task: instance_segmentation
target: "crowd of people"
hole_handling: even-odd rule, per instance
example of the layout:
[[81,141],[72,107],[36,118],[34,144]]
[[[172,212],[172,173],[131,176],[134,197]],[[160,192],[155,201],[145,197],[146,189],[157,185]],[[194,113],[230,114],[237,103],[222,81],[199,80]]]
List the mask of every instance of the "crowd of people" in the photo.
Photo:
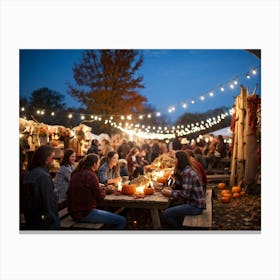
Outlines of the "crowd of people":
[[50,229],[60,229],[58,214],[59,209],[67,207],[72,218],[77,221],[106,224],[112,229],[125,229],[128,225],[124,216],[97,208],[98,203],[104,199],[106,191],[106,186],[111,185],[117,186],[119,182],[136,178],[144,173],[145,167],[151,163],[162,154],[172,151],[176,160],[173,177],[175,183],[173,189],[161,191],[163,195],[170,197],[170,207],[162,212],[162,218],[168,229],[180,229],[185,215],[200,215],[205,207],[205,196],[207,183],[206,170],[217,165],[220,159],[228,155],[228,149],[222,136],[216,137],[210,134],[210,141],[189,141],[185,138],[177,137],[167,145],[164,141],[154,140],[145,140],[140,144],[123,138],[118,145],[114,145],[107,139],[102,139],[100,143],[97,139],[93,139],[89,148],[82,152],[79,143],[83,136],[81,133],[64,152],[62,160],[54,178],[52,178],[49,171],[55,154],[54,148],[50,145],[43,145],[36,149],[21,179],[21,211],[25,214],[26,229]]

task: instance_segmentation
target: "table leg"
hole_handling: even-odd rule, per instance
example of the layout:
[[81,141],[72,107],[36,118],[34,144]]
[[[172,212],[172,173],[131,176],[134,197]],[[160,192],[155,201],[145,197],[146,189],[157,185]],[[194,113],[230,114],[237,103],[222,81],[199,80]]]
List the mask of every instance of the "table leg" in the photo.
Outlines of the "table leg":
[[161,229],[160,217],[159,216],[158,209],[156,208],[152,208],[151,210],[150,208],[151,214],[151,216],[154,230],[155,229]]

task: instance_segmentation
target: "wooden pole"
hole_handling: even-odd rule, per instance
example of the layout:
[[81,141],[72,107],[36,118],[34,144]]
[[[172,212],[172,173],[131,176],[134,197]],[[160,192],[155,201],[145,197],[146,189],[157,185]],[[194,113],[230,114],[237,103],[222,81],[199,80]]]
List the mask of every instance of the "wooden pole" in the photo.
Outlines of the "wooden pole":
[[[254,183],[256,181],[257,167],[256,142],[256,135],[252,128],[249,125],[248,120],[247,118],[245,125],[246,148],[246,157],[245,170],[244,181],[245,185]],[[253,112],[250,112],[251,108],[247,107],[247,115],[248,115]],[[249,98],[254,98],[255,93],[249,96]]]
[[237,96],[235,102],[235,114],[236,116],[234,130],[233,136],[234,134],[233,143],[232,158],[231,167],[230,186],[232,186],[236,185],[236,174],[237,158],[238,136],[238,129],[237,125],[238,119],[238,109],[237,107],[239,96]]
[[243,180],[244,176],[245,160],[245,156],[244,151],[246,143],[244,137],[244,130],[246,118],[246,102],[248,91],[248,89],[245,89],[241,84],[240,89],[240,95],[236,97],[235,109],[236,111],[236,120],[234,134],[234,146],[232,158],[231,172],[230,185],[232,186],[238,184]]
[[241,88],[241,92],[238,106],[239,110],[238,130],[238,138],[237,157],[237,183],[239,184],[244,177],[244,144],[245,146],[244,137],[244,125],[246,110],[245,104],[246,96],[246,91],[242,85]]

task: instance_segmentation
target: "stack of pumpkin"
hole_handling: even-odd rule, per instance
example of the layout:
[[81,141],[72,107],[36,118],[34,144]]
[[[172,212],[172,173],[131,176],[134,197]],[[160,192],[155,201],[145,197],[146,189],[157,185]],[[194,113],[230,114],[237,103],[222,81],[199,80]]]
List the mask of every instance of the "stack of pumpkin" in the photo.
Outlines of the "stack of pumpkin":
[[244,191],[243,192],[240,186],[234,186],[231,188],[231,192],[229,189],[225,189],[226,185],[226,184],[222,182],[217,185],[220,190],[221,188],[221,200],[223,203],[227,203],[231,201],[231,198],[239,198],[246,193]]

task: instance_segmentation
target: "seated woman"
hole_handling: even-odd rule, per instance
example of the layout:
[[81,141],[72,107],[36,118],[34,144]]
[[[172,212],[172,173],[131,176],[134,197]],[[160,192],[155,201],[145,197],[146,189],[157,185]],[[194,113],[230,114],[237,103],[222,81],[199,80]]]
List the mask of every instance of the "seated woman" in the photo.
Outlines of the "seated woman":
[[119,159],[118,153],[114,151],[111,151],[107,154],[105,163],[104,163],[99,167],[98,172],[98,177],[101,184],[107,185],[112,184],[117,185],[121,180],[120,172],[119,167],[118,161]]
[[162,191],[163,195],[174,198],[173,199],[177,202],[177,206],[172,206],[163,211],[163,219],[171,229],[183,229],[182,224],[183,220],[186,215],[197,215],[201,214],[206,207],[206,198],[205,193],[203,189],[203,184],[195,168],[188,155],[185,151],[179,150],[175,152],[176,160],[176,164],[174,172],[175,177],[179,183],[176,190],[163,189]]
[[98,178],[95,172],[96,172],[99,166],[99,156],[95,154],[89,154],[79,162],[77,168],[73,171],[71,179],[69,188],[67,192],[67,199],[68,209],[69,213],[74,220],[81,222],[96,223],[100,223],[110,225],[114,229],[124,229],[126,225],[126,220],[123,216],[99,209],[96,208],[98,202],[102,201],[105,197],[105,189],[102,184],[99,183]]
[[129,175],[129,179],[131,180],[138,177],[139,175],[143,175],[144,173],[143,169],[137,160],[137,156],[139,155],[139,148],[137,147],[132,147],[129,152],[126,158]]
[[74,169],[75,162],[76,158],[76,154],[74,150],[70,149],[67,149],[64,154],[63,158],[61,162],[61,166],[57,172],[55,177],[54,179],[54,183],[56,194],[58,199],[59,209],[61,209],[66,206],[66,193],[68,189],[71,177],[71,174]]

